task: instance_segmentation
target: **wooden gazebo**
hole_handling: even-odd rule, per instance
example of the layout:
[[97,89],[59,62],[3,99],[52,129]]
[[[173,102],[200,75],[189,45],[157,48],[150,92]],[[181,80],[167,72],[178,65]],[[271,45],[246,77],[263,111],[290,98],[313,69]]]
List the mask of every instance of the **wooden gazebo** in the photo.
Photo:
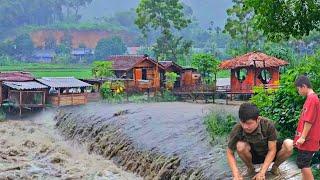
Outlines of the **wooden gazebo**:
[[261,52],[251,52],[228,60],[222,61],[220,65],[220,69],[231,69],[231,92],[236,93],[251,94],[254,86],[264,85],[266,87],[271,87],[278,86],[280,77],[280,67],[290,64],[286,61],[282,60],[275,57],[269,56]]

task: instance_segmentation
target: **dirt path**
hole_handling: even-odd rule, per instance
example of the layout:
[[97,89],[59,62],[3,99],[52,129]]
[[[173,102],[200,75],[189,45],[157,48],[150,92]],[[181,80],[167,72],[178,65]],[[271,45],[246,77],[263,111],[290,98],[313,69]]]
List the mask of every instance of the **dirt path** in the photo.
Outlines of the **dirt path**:
[[54,128],[52,113],[48,112],[32,118],[32,121],[27,120],[21,121],[8,121],[0,123],[0,179],[100,179],[121,180],[142,179],[119,168],[111,161],[97,155],[91,154],[89,155],[86,149],[82,146],[76,144],[70,141],[65,141]]

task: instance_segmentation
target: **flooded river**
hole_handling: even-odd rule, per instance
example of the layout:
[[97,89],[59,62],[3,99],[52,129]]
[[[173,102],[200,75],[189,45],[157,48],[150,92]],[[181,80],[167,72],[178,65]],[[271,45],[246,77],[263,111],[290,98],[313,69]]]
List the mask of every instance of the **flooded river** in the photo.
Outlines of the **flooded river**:
[[106,159],[101,156],[93,154],[89,154],[85,147],[71,141],[66,141],[64,137],[60,136],[58,131],[54,128],[53,113],[49,111],[46,111],[34,117],[20,121],[15,121],[11,120],[0,123],[0,179],[85,179],[123,180],[137,180],[142,179],[131,173],[126,172],[118,167],[111,161]]
[[[99,103],[94,103],[83,106],[61,108],[57,110],[48,110],[38,115],[19,121],[8,121],[0,123],[0,179],[123,179],[157,179],[161,180],[174,179],[232,179],[225,157],[225,139],[212,145],[203,120],[209,112],[214,111],[219,113],[237,115],[238,106],[205,104],[197,104],[176,102],[171,103],[125,104],[114,105]],[[288,162],[281,166],[282,176],[274,177],[268,174],[268,179],[300,179],[299,172],[293,162]],[[244,165],[239,164],[244,172]]]

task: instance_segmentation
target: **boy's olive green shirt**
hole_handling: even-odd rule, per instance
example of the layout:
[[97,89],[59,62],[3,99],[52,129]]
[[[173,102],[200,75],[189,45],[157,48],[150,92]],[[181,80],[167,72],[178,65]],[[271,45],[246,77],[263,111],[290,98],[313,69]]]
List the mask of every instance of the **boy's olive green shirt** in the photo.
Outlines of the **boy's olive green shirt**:
[[261,156],[265,156],[268,152],[268,141],[276,141],[277,139],[277,133],[273,122],[263,117],[259,117],[260,121],[260,123],[257,128],[253,133],[249,134],[245,133],[242,128],[240,124],[241,123],[236,124],[231,132],[229,137],[228,146],[231,150],[235,151],[236,149],[236,145],[238,141],[243,141],[249,143],[251,147],[251,151],[254,151],[257,155]]

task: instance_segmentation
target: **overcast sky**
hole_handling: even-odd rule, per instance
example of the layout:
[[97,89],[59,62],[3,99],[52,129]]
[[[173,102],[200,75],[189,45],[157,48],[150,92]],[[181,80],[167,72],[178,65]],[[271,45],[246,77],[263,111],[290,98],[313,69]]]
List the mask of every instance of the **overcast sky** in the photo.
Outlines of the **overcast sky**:
[[[207,28],[211,20],[215,22],[215,26],[223,27],[227,18],[226,9],[232,6],[232,0],[182,0],[187,4],[192,7],[194,14],[199,21],[202,27]],[[112,15],[114,12],[121,11],[126,11],[132,8],[136,8],[140,0],[93,0],[90,6],[80,11],[82,12],[84,21],[94,17],[99,17],[108,15]]]

